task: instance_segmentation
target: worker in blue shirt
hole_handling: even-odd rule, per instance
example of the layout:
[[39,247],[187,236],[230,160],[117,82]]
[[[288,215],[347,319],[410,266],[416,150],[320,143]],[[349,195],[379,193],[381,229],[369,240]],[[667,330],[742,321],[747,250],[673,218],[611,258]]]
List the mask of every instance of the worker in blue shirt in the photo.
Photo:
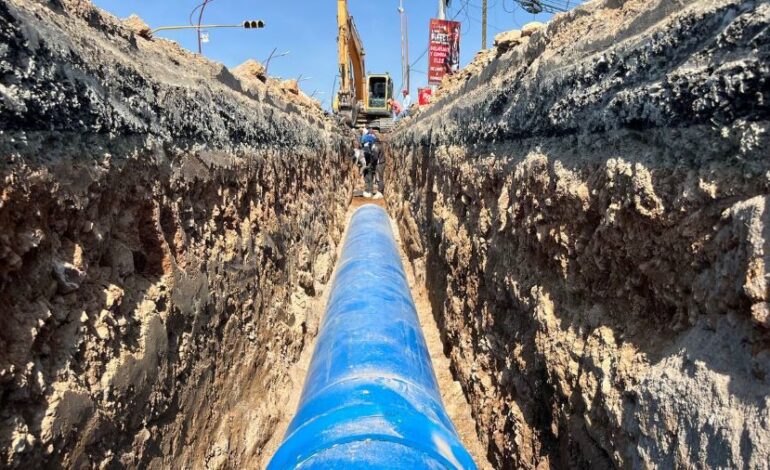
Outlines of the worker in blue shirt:
[[366,144],[372,144],[376,141],[376,137],[374,134],[374,129],[370,129],[366,132],[365,132],[361,139],[361,141],[362,145],[366,146]]

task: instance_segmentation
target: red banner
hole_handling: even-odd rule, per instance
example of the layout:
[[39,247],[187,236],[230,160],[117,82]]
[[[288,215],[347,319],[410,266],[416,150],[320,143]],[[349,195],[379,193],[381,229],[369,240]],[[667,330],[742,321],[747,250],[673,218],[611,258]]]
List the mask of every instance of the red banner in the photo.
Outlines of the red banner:
[[446,73],[451,74],[459,70],[460,54],[460,22],[450,21],[435,19],[430,19],[429,61],[428,80],[431,84],[439,84]]
[[432,96],[432,88],[418,88],[418,102],[420,106],[424,106],[430,103]]

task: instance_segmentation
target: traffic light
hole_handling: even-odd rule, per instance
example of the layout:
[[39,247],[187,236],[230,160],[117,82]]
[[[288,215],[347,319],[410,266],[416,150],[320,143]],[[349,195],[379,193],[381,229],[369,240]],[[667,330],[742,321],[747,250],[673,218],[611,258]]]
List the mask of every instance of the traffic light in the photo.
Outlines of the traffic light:
[[255,21],[244,21],[242,26],[246,29],[251,29],[264,28],[265,24],[262,20],[259,20]]

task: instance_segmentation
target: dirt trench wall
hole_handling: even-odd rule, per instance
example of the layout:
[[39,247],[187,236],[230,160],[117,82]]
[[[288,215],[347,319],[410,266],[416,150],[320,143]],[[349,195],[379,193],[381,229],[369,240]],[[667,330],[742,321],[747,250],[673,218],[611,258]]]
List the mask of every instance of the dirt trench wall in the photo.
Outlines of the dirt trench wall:
[[754,1],[596,0],[554,20],[544,29],[481,55],[431,107],[401,124],[391,139],[387,190],[402,201],[395,214],[414,266],[424,274],[454,369],[472,403],[474,414],[492,460],[499,468],[768,468],[770,445],[770,327],[768,292],[770,149],[770,3]]
[[342,161],[345,134],[316,110],[302,106],[254,78],[233,76],[227,69],[182,50],[172,42],[145,40],[86,2],[2,1],[0,12],[0,467],[137,468],[253,468],[265,463],[262,447],[285,410],[287,371],[317,327],[317,311],[307,310],[330,276],[351,190],[351,175]]

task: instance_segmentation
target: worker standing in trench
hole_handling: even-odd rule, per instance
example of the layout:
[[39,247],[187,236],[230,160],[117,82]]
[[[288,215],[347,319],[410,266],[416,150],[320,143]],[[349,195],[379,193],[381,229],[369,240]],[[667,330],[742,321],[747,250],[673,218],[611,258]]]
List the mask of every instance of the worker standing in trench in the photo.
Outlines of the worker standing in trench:
[[[373,129],[369,129],[361,139],[366,165],[364,169],[365,190],[363,196],[367,198],[379,199],[383,199],[384,183],[384,174],[385,158],[382,146],[382,142]],[[377,192],[373,194],[373,187],[376,179],[377,186]]]

